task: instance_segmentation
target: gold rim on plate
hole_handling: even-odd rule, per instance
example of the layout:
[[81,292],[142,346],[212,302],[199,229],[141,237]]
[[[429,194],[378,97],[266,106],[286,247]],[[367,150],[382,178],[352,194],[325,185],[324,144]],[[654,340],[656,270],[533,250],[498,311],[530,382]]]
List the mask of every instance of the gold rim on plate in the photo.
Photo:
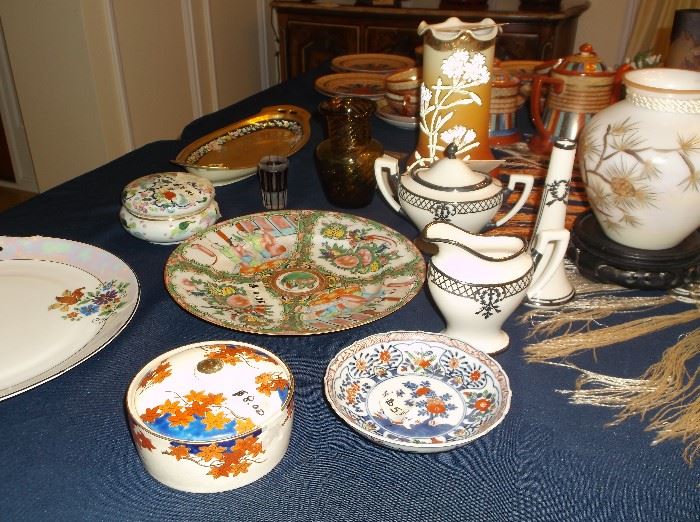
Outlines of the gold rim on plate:
[[260,157],[267,155],[290,156],[297,152],[308,142],[310,135],[310,113],[303,108],[292,105],[278,105],[263,108],[259,113],[217,130],[202,137],[189,144],[178,153],[173,163],[185,168],[188,172],[199,175],[208,179],[218,186],[242,180],[255,173]]

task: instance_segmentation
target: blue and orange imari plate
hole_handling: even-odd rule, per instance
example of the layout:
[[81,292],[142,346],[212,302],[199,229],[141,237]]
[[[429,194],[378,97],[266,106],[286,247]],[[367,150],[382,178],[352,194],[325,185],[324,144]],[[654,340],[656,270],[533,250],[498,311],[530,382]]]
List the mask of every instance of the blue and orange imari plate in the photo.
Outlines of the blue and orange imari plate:
[[376,443],[395,449],[423,453],[444,451],[458,447],[484,435],[496,427],[504,418],[510,408],[511,392],[507,376],[498,363],[489,356],[465,343],[441,334],[411,331],[395,331],[371,336],[356,342],[340,351],[329,364],[324,380],[326,396],[332,408],[350,427]]
[[339,73],[326,75],[319,78],[315,81],[315,89],[326,96],[355,97],[366,98],[374,100],[379,100],[383,98],[385,93],[385,77],[381,74],[352,72],[350,73]]
[[137,307],[140,293],[138,281],[130,267],[111,253],[90,245],[63,239],[37,236],[29,237],[0,236],[0,336],[0,401],[34,387],[60,375],[96,353],[116,337],[131,319]]
[[422,287],[425,277],[425,263],[420,252],[406,237],[380,223],[349,214],[312,210],[281,210],[248,215],[219,223],[182,243],[173,251],[165,266],[165,285],[173,299],[187,311],[204,320],[230,329],[268,335],[309,335],[345,330],[371,322],[391,314],[409,302]]

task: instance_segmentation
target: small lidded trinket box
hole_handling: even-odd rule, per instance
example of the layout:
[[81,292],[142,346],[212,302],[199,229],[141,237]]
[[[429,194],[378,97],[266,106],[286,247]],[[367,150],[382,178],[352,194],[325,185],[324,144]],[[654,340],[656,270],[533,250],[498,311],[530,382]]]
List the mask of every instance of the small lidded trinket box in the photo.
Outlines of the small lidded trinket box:
[[144,176],[129,183],[122,191],[122,205],[120,213],[120,220],[125,229],[135,237],[159,244],[171,244],[178,243],[214,224],[220,217],[219,207],[214,198],[215,192],[213,184],[207,179],[191,174],[180,172],[165,172]]
[[207,493],[231,490],[248,484],[264,476],[278,464],[287,450],[292,427],[294,382],[291,372],[284,362],[271,352],[251,344],[233,341],[209,341],[187,345],[161,355],[146,365],[134,378],[127,391],[126,402],[129,425],[138,452],[147,470],[154,478],[168,486],[182,491]]

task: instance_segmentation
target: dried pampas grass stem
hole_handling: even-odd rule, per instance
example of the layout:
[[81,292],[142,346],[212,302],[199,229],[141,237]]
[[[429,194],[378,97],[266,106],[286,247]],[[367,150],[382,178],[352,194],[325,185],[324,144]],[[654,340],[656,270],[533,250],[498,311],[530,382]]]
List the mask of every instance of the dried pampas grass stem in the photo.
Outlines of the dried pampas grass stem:
[[532,324],[528,337],[544,335],[552,335],[557,332],[567,334],[588,329],[594,324],[616,313],[636,313],[646,311],[675,302],[674,298],[668,295],[656,296],[597,296],[580,297],[561,308],[550,310],[531,310],[522,315],[519,321]]
[[620,343],[674,326],[686,323],[700,318],[700,309],[695,308],[679,313],[642,318],[618,325],[583,332],[579,332],[548,339],[525,347],[524,353],[527,362],[540,362],[560,358],[565,358],[583,351],[600,348],[614,344]]
[[[700,355],[700,329],[695,329],[665,351],[660,361],[653,365],[638,379],[612,377],[581,369],[570,363],[545,362],[549,364],[570,368],[580,372],[575,390],[557,390],[561,393],[567,394],[571,403],[620,409],[610,425],[617,425],[632,417],[649,418],[649,423],[645,429],[656,433],[654,445],[672,439],[681,439],[685,445],[684,458],[691,465],[700,453],[700,370],[695,359]],[[688,368],[695,362],[694,369]]]

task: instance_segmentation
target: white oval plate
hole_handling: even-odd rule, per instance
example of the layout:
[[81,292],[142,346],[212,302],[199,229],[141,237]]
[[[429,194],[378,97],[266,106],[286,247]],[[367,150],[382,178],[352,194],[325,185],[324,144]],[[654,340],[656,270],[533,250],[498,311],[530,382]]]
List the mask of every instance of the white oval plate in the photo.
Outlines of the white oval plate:
[[335,412],[352,428],[376,443],[395,449],[423,453],[443,451],[461,446],[488,433],[503,420],[510,407],[511,393],[507,376],[498,363],[486,354],[462,342],[441,334],[411,331],[395,331],[373,335],[358,341],[340,351],[329,364],[324,381],[326,396]]
[[58,376],[92,356],[116,337],[131,319],[137,307],[140,295],[139,284],[133,271],[121,260],[112,254],[91,245],[58,238],[0,236],[0,330],[2,337],[0,344],[0,401],[34,387]]

